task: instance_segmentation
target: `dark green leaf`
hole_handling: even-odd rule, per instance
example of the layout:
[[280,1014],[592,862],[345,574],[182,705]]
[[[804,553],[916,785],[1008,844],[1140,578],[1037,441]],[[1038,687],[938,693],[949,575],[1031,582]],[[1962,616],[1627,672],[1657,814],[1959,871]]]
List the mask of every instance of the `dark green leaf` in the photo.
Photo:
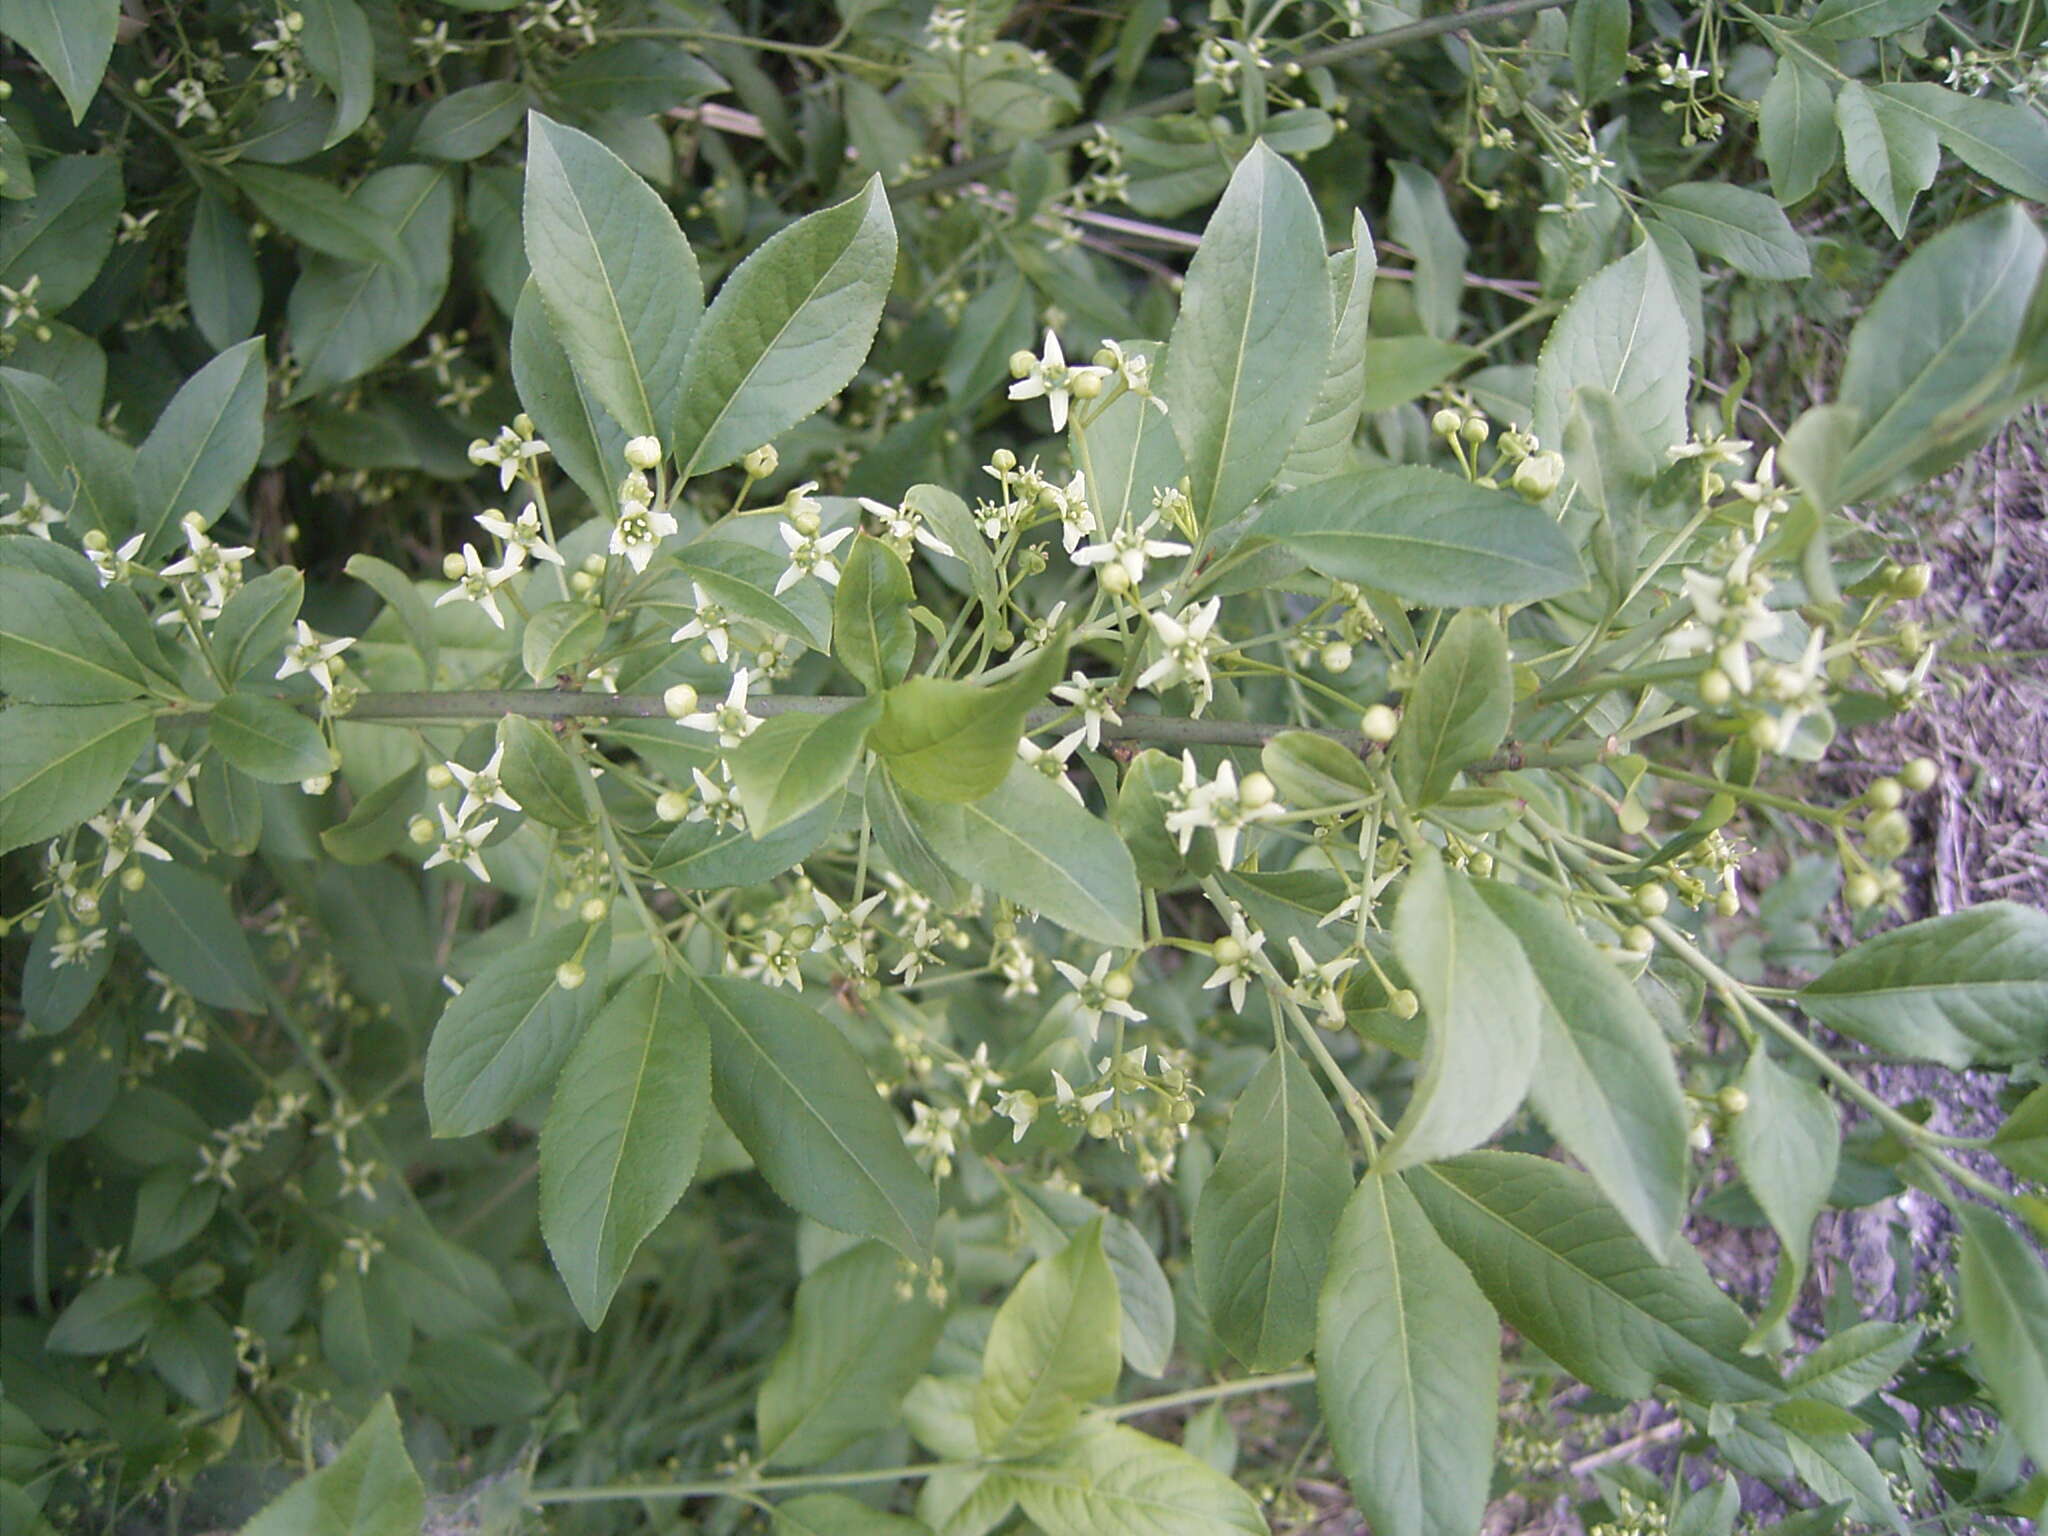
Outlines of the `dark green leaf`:
[[134,464],[138,529],[146,535],[140,559],[154,562],[174,542],[176,523],[194,511],[209,525],[228,505],[254,470],[263,441],[267,379],[262,338],[257,336],[220,354],[181,385],[138,450]]
[[26,703],[65,705],[120,703],[150,690],[149,675],[108,622],[95,610],[97,605],[52,576],[16,566],[0,566],[0,672],[9,695]]
[[106,71],[121,13],[120,0],[8,0],[0,6],[0,30],[21,46],[41,65],[62,93],[74,123],[80,125]]
[[1979,173],[2020,196],[2037,202],[2048,201],[2048,120],[2028,103],[1967,96],[1931,83],[1906,82],[1875,86],[1874,94],[1927,123],[1943,146]]
[[[35,196],[10,209],[0,236],[0,284],[19,290],[35,275],[42,276],[34,297],[44,315],[60,314],[92,284],[112,248],[124,193],[119,156],[110,155],[63,155],[37,167]],[[40,0],[69,10],[72,0]]]
[[154,735],[151,707],[138,703],[94,706],[13,705],[0,714],[0,853],[59,834],[104,809]]
[[501,782],[526,815],[543,825],[570,831],[589,827],[595,818],[589,776],[546,726],[521,716],[507,715],[500,720],[498,734],[504,750]]
[[1939,143],[1931,126],[1896,103],[1874,94],[1856,80],[1842,82],[1835,99],[1835,113],[1849,181],[1866,197],[1898,238],[1903,239],[1914,201],[1932,184],[1939,162]]
[[465,88],[441,98],[429,108],[412,143],[413,152],[429,158],[454,162],[470,162],[489,152],[517,129],[528,107],[526,87],[519,81],[500,80]]
[[1759,193],[1720,182],[1686,182],[1664,188],[1650,200],[1658,215],[1702,253],[1720,258],[1743,274],[1763,279],[1790,280],[1809,276],[1812,264],[1805,246],[1776,201]]
[[200,1002],[228,1009],[260,1012],[267,989],[244,930],[230,906],[225,888],[217,881],[179,865],[151,863],[145,886],[125,898],[124,910],[135,936],[149,959]]
[[1782,205],[1793,206],[1811,194],[1835,164],[1839,153],[1839,135],[1835,122],[1832,90],[1826,77],[1789,55],[1781,58],[1760,104],[1759,145],[1771,177],[1773,193]]
[[320,147],[329,148],[353,134],[366,121],[372,105],[375,82],[375,47],[369,23],[356,0],[302,0],[297,13],[304,19],[298,38],[309,71],[332,91],[336,101],[334,118]]
[[331,751],[317,724],[288,705],[267,696],[237,692],[217,703],[210,714],[210,740],[226,760],[253,778],[269,783],[295,783],[329,773],[334,766]]
[[1410,806],[1427,806],[1443,798],[1462,769],[1489,756],[1503,741],[1511,718],[1513,683],[1507,644],[1499,624],[1488,614],[1467,610],[1456,615],[1438,639],[1405,700],[1403,715],[1391,752],[1395,779]]
[[388,263],[404,271],[409,265],[409,255],[396,230],[323,178],[242,161],[233,166],[227,174],[270,222],[299,243],[339,260],[357,263]]
[[144,1277],[132,1274],[116,1274],[93,1280],[68,1304],[50,1331],[44,1346],[51,1353],[101,1355],[129,1347],[144,1338],[163,1307],[155,1287]]

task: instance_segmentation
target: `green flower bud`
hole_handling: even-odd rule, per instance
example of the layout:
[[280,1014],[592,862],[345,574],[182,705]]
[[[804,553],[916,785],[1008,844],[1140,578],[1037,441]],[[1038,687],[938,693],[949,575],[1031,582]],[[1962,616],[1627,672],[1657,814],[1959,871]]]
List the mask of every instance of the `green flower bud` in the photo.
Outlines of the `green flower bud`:
[[1844,886],[1844,900],[1852,911],[1862,911],[1876,904],[1882,895],[1878,879],[1866,872],[1859,872],[1848,879]]
[[1355,662],[1355,654],[1352,646],[1342,641],[1331,641],[1320,649],[1318,660],[1323,669],[1333,673],[1341,673],[1348,670]]
[[1899,778],[1905,788],[1915,793],[1924,793],[1934,788],[1940,777],[1940,769],[1937,763],[1929,757],[1921,756],[1909,761],[1900,769]]
[[662,821],[672,823],[682,821],[690,809],[689,796],[678,790],[665,790],[657,797],[655,808],[657,817]]
[[669,717],[677,719],[696,712],[699,701],[698,690],[686,683],[679,683],[668,688],[663,695],[664,708]]
[[1383,744],[1393,741],[1399,726],[1399,715],[1386,704],[1375,704],[1364,711],[1361,716],[1361,733],[1370,741]]
[[436,841],[436,829],[433,821],[424,816],[415,816],[408,825],[408,837],[416,845],[425,846]]
[[575,991],[581,988],[587,979],[587,969],[580,963],[574,960],[567,960],[558,965],[555,972],[555,985],[563,991]]
[[749,452],[742,458],[742,467],[748,478],[761,479],[773,475],[779,467],[779,453],[773,445],[765,444]]
[[1880,811],[1896,810],[1902,803],[1905,789],[1899,780],[1891,777],[1882,777],[1869,784],[1863,797],[1869,805]]
[[1037,356],[1027,349],[1019,349],[1011,354],[1009,361],[1009,371],[1013,379],[1021,380],[1029,376],[1037,365]]

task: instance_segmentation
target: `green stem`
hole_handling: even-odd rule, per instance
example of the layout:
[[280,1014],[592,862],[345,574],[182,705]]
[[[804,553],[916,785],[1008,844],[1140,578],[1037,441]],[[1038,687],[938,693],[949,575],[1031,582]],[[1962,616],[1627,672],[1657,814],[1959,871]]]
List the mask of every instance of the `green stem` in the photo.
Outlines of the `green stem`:
[[1155,1412],[1237,1396],[1270,1391],[1277,1391],[1314,1383],[1317,1374],[1311,1367],[1229,1380],[1210,1385],[1138,1400],[1101,1411],[1099,1416],[1113,1420],[1120,1420]]

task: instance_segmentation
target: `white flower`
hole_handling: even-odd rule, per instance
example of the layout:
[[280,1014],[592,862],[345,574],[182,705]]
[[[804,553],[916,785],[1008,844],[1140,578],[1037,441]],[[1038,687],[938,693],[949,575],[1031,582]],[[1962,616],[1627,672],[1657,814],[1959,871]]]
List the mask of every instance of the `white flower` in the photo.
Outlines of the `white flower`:
[[1241,1013],[1249,981],[1255,976],[1256,959],[1266,943],[1266,933],[1249,928],[1242,911],[1232,910],[1228,941],[1219,940],[1213,948],[1217,961],[1216,969],[1203,983],[1203,989],[1228,988],[1232,1009]]
[[822,917],[812,946],[813,952],[822,952],[835,946],[850,966],[859,971],[864,967],[868,951],[868,933],[872,912],[886,897],[886,892],[879,891],[848,909],[842,908],[827,893],[814,888],[812,895]]
[[1220,597],[1203,604],[1188,604],[1175,618],[1158,611],[1147,615],[1165,654],[1137,678],[1137,686],[1156,692],[1185,682],[1195,694],[1194,715],[1199,716],[1213,696],[1213,679],[1209,664],[1212,656],[1221,646],[1211,633],[1221,609]]
[[1065,429],[1074,384],[1085,378],[1101,381],[1107,378],[1109,370],[1098,367],[1071,367],[1067,364],[1056,334],[1048,327],[1042,355],[1033,361],[1026,375],[1012,383],[1007,394],[1012,401],[1045,397],[1050,408],[1053,431],[1059,432]]
[[560,566],[566,564],[559,552],[546,541],[536,506],[530,503],[515,520],[507,520],[499,509],[493,508],[476,516],[475,521],[505,544],[505,562],[508,569],[517,569],[528,557]]
[[1084,476],[1077,472],[1063,489],[1047,486],[1046,494],[1052,501],[1061,519],[1062,525],[1061,534],[1063,547],[1071,558],[1080,546],[1098,535],[1098,523],[1087,496]]
[[1693,459],[1703,459],[1704,467],[1710,469],[1720,464],[1741,465],[1747,463],[1747,454],[1753,445],[1751,441],[1727,437],[1717,432],[1711,432],[1703,438],[1695,436],[1682,443],[1666,448],[1667,461],[1673,463]]
[[883,529],[882,537],[907,559],[913,541],[940,555],[953,556],[956,551],[926,527],[921,513],[906,505],[894,507],[871,498],[861,497],[858,501],[860,506],[880,521]]
[[1039,1100],[1036,1094],[1025,1090],[999,1090],[993,1113],[999,1117],[1010,1119],[1013,1124],[1013,1144],[1020,1142],[1035,1121],[1039,1110]]
[[192,784],[200,769],[200,763],[182,759],[167,746],[159,742],[156,750],[160,766],[158,770],[140,779],[139,783],[160,787],[188,808],[194,805]]
[[66,521],[66,514],[40,496],[32,486],[24,484],[20,506],[16,510],[0,515],[0,527],[19,528],[46,541],[52,539],[51,528]]
[[708,820],[721,829],[741,823],[742,815],[737,799],[729,787],[705,774],[703,770],[693,767],[691,771],[699,796],[687,814],[686,820],[693,822]]
[[736,746],[761,723],[760,719],[748,713],[746,708],[751,674],[744,668],[735,671],[726,700],[718,706],[681,717],[679,724],[684,728],[716,734],[722,747],[731,748]]
[[1086,1027],[1090,1042],[1096,1040],[1101,1021],[1107,1014],[1142,1023],[1148,1016],[1128,1002],[1130,990],[1128,975],[1110,976],[1111,953],[1105,950],[1097,959],[1091,971],[1084,973],[1077,967],[1056,959],[1051,962],[1055,971],[1075,989],[1077,1013]]
[[1155,512],[1135,528],[1122,526],[1105,542],[1090,545],[1071,552],[1072,562],[1077,566],[1086,567],[1114,562],[1125,571],[1133,588],[1143,581],[1148,559],[1170,558],[1191,553],[1189,545],[1167,540],[1147,538],[1147,534],[1159,523],[1159,516]]
[[208,537],[203,520],[195,514],[188,514],[182,523],[188,546],[188,553],[179,560],[163,567],[159,575],[167,579],[188,576],[197,576],[205,587],[209,605],[220,606],[240,584],[241,562],[255,552],[250,546],[221,546]]
[[1759,463],[1755,479],[1734,481],[1732,487],[1736,494],[1755,508],[1752,536],[1760,542],[1770,518],[1783,515],[1790,510],[1790,501],[1783,487],[1779,486],[1775,473],[1775,447],[1765,451]]
[[962,1078],[961,1092],[969,1106],[978,1104],[984,1091],[998,1081],[1000,1077],[989,1061],[988,1045],[985,1040],[978,1044],[973,1056],[964,1060],[945,1064],[945,1071]]
[[[1244,827],[1259,821],[1275,819],[1285,813],[1271,795],[1270,782],[1264,783],[1265,798],[1240,793],[1233,763],[1225,760],[1213,780],[1205,784],[1198,781],[1192,754],[1183,753],[1183,781],[1177,796],[1181,804],[1165,816],[1165,830],[1178,836],[1181,852],[1186,853],[1195,831],[1206,828],[1213,831],[1220,861],[1226,869],[1234,865],[1239,837]],[[1257,785],[1265,776],[1253,773],[1247,783]]]
[[485,566],[473,544],[465,542],[462,551],[462,571],[449,590],[435,600],[435,608],[457,601],[474,602],[485,612],[495,626],[501,629],[505,627],[504,617],[496,602],[495,591],[514,573],[508,568],[493,568]]
[[1114,680],[1092,678],[1077,670],[1069,682],[1057,685],[1050,690],[1052,696],[1076,707],[1081,711],[1083,721],[1081,736],[1091,750],[1100,750],[1103,724],[1122,725],[1122,718],[1113,706]]
[[465,792],[456,815],[457,824],[464,824],[487,805],[493,804],[517,812],[523,808],[505,789],[500,776],[504,749],[502,740],[497,745],[491,757],[481,769],[471,770],[451,760],[444,765],[456,781],[462,785]]
[[490,883],[490,876],[481,858],[481,845],[497,825],[495,818],[466,828],[449,812],[445,804],[437,807],[443,830],[443,838],[433,854],[424,861],[422,868],[432,868],[445,863],[460,863],[483,882]]
[[522,431],[516,425],[501,427],[494,440],[476,439],[468,447],[468,458],[478,467],[495,466],[499,469],[501,491],[508,490],[527,464],[550,451],[547,442]]
[[1054,1084],[1056,1106],[1063,1110],[1076,1110],[1084,1117],[1114,1097],[1114,1087],[1100,1089],[1086,1094],[1077,1093],[1058,1070],[1054,1070],[1051,1074]]
[[839,580],[839,569],[831,554],[840,543],[853,535],[855,529],[851,524],[826,534],[805,531],[785,521],[777,530],[789,553],[789,564],[776,583],[774,593],[779,596],[805,577],[814,576],[835,587]]
[[693,618],[672,632],[671,643],[680,643],[700,636],[707,642],[722,665],[729,660],[731,639],[728,616],[722,607],[709,599],[701,585],[693,583],[696,611]]
[[102,877],[110,876],[133,855],[142,855],[160,861],[169,862],[173,855],[148,837],[146,829],[160,802],[153,800],[144,801],[139,807],[125,799],[117,811],[105,812],[88,819],[86,825],[104,839],[105,851],[102,866]]
[[[126,581],[134,558],[144,544],[146,536],[139,533],[132,536],[117,548],[109,551],[98,538],[85,545],[85,553],[93,565],[103,589],[116,581]],[[49,537],[46,531],[42,536]]]
[[951,1105],[936,1108],[920,1099],[912,1102],[913,1125],[904,1134],[905,1143],[918,1150],[921,1159],[928,1161],[937,1175],[942,1178],[951,1172],[957,1145],[957,1132],[962,1122],[962,1111]]
[[275,676],[279,681],[302,672],[313,676],[325,694],[332,695],[335,687],[335,659],[356,643],[354,636],[322,641],[302,618],[296,623],[297,640],[286,647],[283,659]]
[[1289,994],[1298,1005],[1317,1010],[1322,1022],[1331,1027],[1341,1026],[1345,1020],[1341,982],[1343,975],[1359,963],[1357,956],[1342,955],[1318,966],[1298,938],[1290,936],[1288,944],[1296,966],[1296,977]]
[[1065,791],[1077,804],[1086,805],[1081,792],[1066,774],[1066,763],[1084,738],[1084,731],[1077,730],[1047,749],[1033,742],[1028,735],[1019,737],[1017,754],[1021,762],[1035,770]]
[[677,519],[669,512],[623,499],[608,545],[611,554],[624,556],[631,564],[636,574],[643,573],[662,541],[678,531]]
[[204,86],[198,79],[188,76],[180,79],[167,88],[166,95],[177,107],[173,127],[183,128],[194,116],[205,122],[217,122],[218,112],[207,99]]
[[1097,355],[1098,364],[1105,355],[1109,360],[1108,367],[1121,381],[1127,390],[1147,400],[1164,414],[1168,411],[1166,403],[1152,395],[1148,358],[1142,354],[1126,354],[1118,341],[1105,338]]

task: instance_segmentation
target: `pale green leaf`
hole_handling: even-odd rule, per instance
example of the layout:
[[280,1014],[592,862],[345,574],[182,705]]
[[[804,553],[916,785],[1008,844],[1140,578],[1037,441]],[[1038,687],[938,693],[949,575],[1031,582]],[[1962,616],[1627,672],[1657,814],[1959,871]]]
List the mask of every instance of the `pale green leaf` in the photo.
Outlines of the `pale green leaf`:
[[727,759],[749,831],[758,840],[840,794],[862,757],[869,729],[882,714],[883,700],[872,697],[842,709],[826,714],[790,713],[771,718],[751,732]]
[[1362,213],[1353,210],[1351,248],[1329,257],[1328,268],[1334,311],[1333,340],[1322,384],[1305,420],[1292,443],[1279,479],[1290,487],[1310,484],[1339,475],[1350,467],[1353,439],[1364,410],[1368,371],[1368,325],[1377,267],[1372,234]]
[[882,699],[882,714],[869,731],[869,741],[900,788],[928,801],[955,803],[977,801],[997,790],[1017,762],[1017,746],[1028,713],[1061,677],[1067,647],[1063,635],[1034,654],[1012,677],[991,685],[930,677],[912,678],[889,689]]
[[1958,1272],[1962,1318],[1973,1345],[1970,1362],[1986,1382],[2023,1450],[2040,1466],[2048,1466],[2048,1276],[2037,1253],[1996,1211],[1975,1205],[1957,1205],[1953,1211],[1962,1228]]
[[388,263],[403,270],[409,266],[410,257],[397,231],[366,206],[321,177],[243,160],[227,172],[234,183],[279,231],[317,252],[350,263]]
[[417,1536],[425,1517],[425,1488],[408,1455],[395,1409],[389,1396],[382,1398],[332,1462],[290,1487],[243,1528],[240,1536]]
[[48,379],[14,369],[0,367],[0,385],[29,445],[28,477],[45,498],[69,515],[74,524],[83,523],[107,535],[117,546],[135,525],[134,449],[79,415],[58,385]]
[[414,153],[438,160],[468,162],[488,153],[517,129],[528,107],[527,87],[518,80],[497,80],[469,87],[443,96],[428,109],[411,146]]
[[1512,711],[1513,680],[1506,638],[1492,616],[1471,610],[1458,613],[1440,635],[1405,699],[1400,727],[1392,746],[1393,775],[1410,807],[1423,807],[1443,798],[1462,769],[1489,756],[1505,738]]
[[1890,1383],[1900,1368],[1911,1358],[1923,1335],[1919,1325],[1869,1320],[1854,1325],[1824,1340],[1796,1364],[1788,1383],[1799,1395],[1848,1408]]
[[1269,1526],[1256,1501],[1236,1484],[1184,1450],[1119,1424],[1094,1425],[1038,1460],[1007,1467],[1002,1475],[1031,1520],[1048,1536],[1265,1536]]
[[1575,389],[1593,385],[1612,394],[1655,452],[1682,441],[1688,436],[1685,412],[1690,372],[1690,345],[1684,313],[1664,260],[1653,243],[1647,240],[1628,255],[1600,269],[1581,284],[1545,339],[1535,374],[1533,430],[1544,444],[1560,443]]
[[1770,1301],[1753,1337],[1758,1343],[1776,1328],[1796,1301],[1805,1276],[1812,1228],[1834,1183],[1840,1150],[1840,1125],[1835,1109],[1819,1088],[1794,1078],[1759,1048],[1753,1051],[1738,1085],[1748,1096],[1747,1106],[1734,1118],[1730,1139],[1738,1170],[1782,1241],[1782,1254]]
[[1781,58],[1761,101],[1759,122],[1759,144],[1777,200],[1784,206],[1796,205],[1810,195],[1837,162],[1840,138],[1835,122],[1832,89],[1826,77],[1790,55]]
[[1807,30],[1812,36],[1833,42],[1850,41],[1889,35],[1920,24],[1940,8],[1940,0],[1822,0],[1807,21]]
[[984,1453],[1018,1458],[1039,1453],[1066,1437],[1078,1424],[1083,1406],[1114,1391],[1121,1369],[1120,1314],[1116,1282],[1103,1253],[1100,1223],[1090,1222],[1056,1257],[1039,1261],[1026,1272],[999,1309],[989,1333],[973,1410],[976,1433]]
[[1869,201],[1897,237],[1903,239],[1914,202],[1933,182],[1939,161],[1939,144],[1932,126],[1897,103],[1878,96],[1855,80],[1842,82],[1834,103],[1848,179]]
[[263,443],[267,377],[262,338],[257,336],[221,353],[183,383],[136,452],[134,469],[139,530],[146,536],[138,558],[148,563],[160,559],[174,542],[178,522],[195,511],[207,525],[223,512],[253,472]]
[[1791,280],[1809,276],[1812,266],[1806,247],[1775,199],[1747,189],[1719,182],[1686,182],[1663,188],[1650,201],[1657,214],[1700,252],[1720,258],[1745,275],[1770,280]]
[[847,1494],[829,1491],[804,1494],[772,1507],[774,1536],[932,1536],[920,1521],[883,1512]]
[[2020,100],[2005,101],[1968,96],[1929,82],[1878,84],[1873,94],[1928,124],[1941,144],[1973,169],[2020,196],[2037,202],[2048,201],[2048,119],[2036,108]]
[[857,537],[842,564],[834,602],[834,656],[870,693],[879,693],[904,680],[911,662],[917,635],[908,611],[916,599],[909,571],[901,557],[880,540],[863,533]]
[[1427,169],[1410,161],[1393,161],[1389,167],[1394,177],[1389,210],[1389,232],[1412,253],[1413,271],[1410,290],[1414,309],[1425,333],[1440,340],[1454,340],[1458,329],[1468,246],[1456,224],[1441,185]]

